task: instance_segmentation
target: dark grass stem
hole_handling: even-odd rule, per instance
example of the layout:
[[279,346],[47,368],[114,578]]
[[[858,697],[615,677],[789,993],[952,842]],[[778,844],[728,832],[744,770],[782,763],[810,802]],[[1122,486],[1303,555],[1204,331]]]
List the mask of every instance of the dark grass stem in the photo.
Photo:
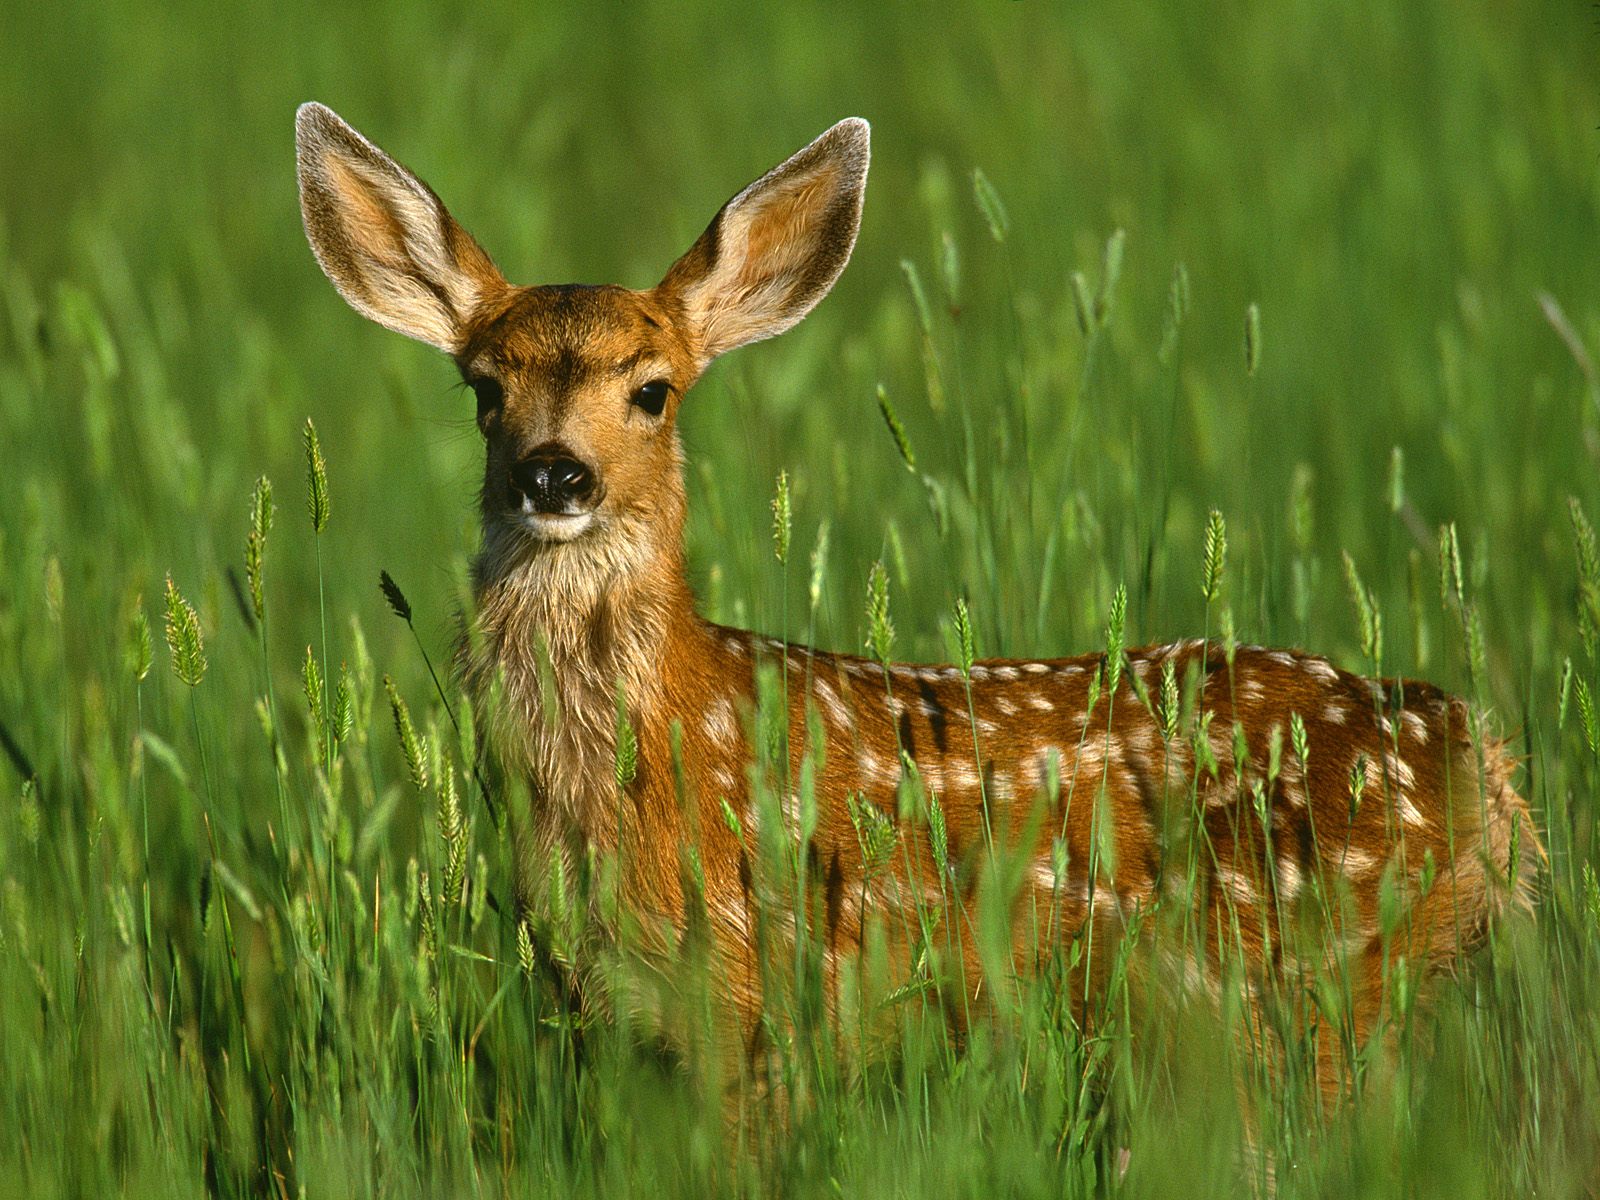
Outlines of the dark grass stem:
[[[412,608],[407,598],[387,570],[381,570],[380,575],[380,588],[392,613],[405,623],[429,674],[437,696],[459,741],[461,729],[457,715],[423,641],[415,627]],[[475,747],[474,760],[472,767],[473,776],[491,819],[497,829],[501,827],[501,813],[495,797],[482,772],[481,755]]]

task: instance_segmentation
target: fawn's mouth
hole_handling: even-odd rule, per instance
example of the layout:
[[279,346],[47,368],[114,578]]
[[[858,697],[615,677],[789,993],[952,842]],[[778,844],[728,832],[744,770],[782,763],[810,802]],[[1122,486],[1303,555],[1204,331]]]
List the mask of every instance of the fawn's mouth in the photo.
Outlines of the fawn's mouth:
[[551,513],[538,511],[529,500],[524,499],[519,507],[513,511],[512,520],[538,540],[550,542],[566,542],[574,540],[595,525],[596,516],[593,509],[571,513]]

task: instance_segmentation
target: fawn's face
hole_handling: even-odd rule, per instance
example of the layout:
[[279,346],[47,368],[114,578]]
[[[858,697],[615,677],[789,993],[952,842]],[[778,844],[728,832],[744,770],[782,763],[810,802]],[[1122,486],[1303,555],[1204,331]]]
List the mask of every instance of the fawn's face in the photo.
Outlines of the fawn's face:
[[457,362],[477,401],[477,424],[486,441],[486,466],[482,499],[485,524],[508,527],[549,543],[574,540],[618,517],[655,512],[663,482],[673,480],[677,464],[676,413],[680,398],[698,374],[695,357],[659,296],[620,288],[570,285],[509,290],[482,311]]
[[791,327],[827,293],[847,262],[859,223],[868,159],[868,129],[860,119],[843,121],[728,201],[689,251],[648,291],[574,285],[514,288],[428,187],[327,109],[308,103],[297,114],[297,153],[302,213],[309,241],[324,271],[353,308],[380,323],[451,353],[477,399],[479,427],[487,441],[483,507],[486,532],[515,532],[543,545],[576,542],[630,517],[649,522],[673,508],[661,501],[681,494],[675,418],[683,394],[716,355]]

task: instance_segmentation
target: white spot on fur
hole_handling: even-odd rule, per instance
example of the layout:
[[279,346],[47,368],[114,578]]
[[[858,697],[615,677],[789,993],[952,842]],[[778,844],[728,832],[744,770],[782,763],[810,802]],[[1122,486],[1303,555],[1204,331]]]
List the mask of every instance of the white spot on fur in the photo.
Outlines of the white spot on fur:
[[1233,731],[1231,727],[1224,728],[1220,723],[1214,721],[1208,732],[1208,744],[1220,770],[1226,774],[1233,764]]
[[1154,748],[1154,736],[1151,728],[1142,724],[1137,724],[1130,729],[1126,736],[1129,751],[1134,762],[1142,766],[1150,761]]
[[1412,788],[1415,784],[1415,775],[1413,769],[1402,758],[1390,751],[1385,757],[1386,768],[1402,789]]
[[1277,864],[1277,888],[1280,901],[1284,903],[1292,902],[1299,894],[1302,883],[1301,871],[1297,862],[1291,857],[1284,855],[1279,857]]
[[1265,698],[1265,689],[1258,676],[1250,675],[1243,678],[1238,685],[1238,691],[1241,698],[1253,702],[1258,702]]
[[878,754],[870,748],[863,748],[860,761],[861,772],[870,780],[888,781],[893,778],[889,768]]
[[1030,674],[1043,674],[1047,673],[1051,670],[1050,663],[1036,661],[1023,664],[1021,669]]
[[1002,664],[993,668],[992,673],[995,678],[1006,681],[1014,681],[1020,678],[1020,670],[1015,664]]
[[1264,655],[1267,659],[1284,667],[1294,667],[1296,663],[1295,655],[1285,650],[1268,650]]
[[1041,712],[1050,712],[1054,710],[1055,705],[1044,693],[1036,692],[1029,695],[1027,700],[1029,707]]
[[1043,891],[1055,891],[1057,882],[1052,863],[1047,855],[1034,861],[1029,870],[1030,877],[1037,888]]
[[1342,854],[1342,861],[1346,875],[1366,875],[1378,866],[1378,858],[1371,853],[1355,847],[1347,847]]
[[1007,717],[1012,717],[1016,715],[1017,711],[1017,707],[1015,701],[1010,697],[1006,695],[1001,695],[996,700],[996,707],[1001,714]]
[[1395,809],[1399,818],[1404,825],[1417,829],[1427,828],[1427,820],[1417,807],[1409,793],[1401,791],[1395,796]]
[[1327,660],[1319,658],[1308,658],[1301,661],[1303,669],[1308,673],[1327,682],[1336,682],[1339,677],[1337,670]]
[[1244,874],[1230,867],[1218,866],[1216,876],[1218,884],[1236,903],[1252,905],[1256,903],[1256,892],[1250,881]]
[[1325,705],[1322,715],[1324,722],[1341,725],[1345,724],[1348,717],[1348,710],[1338,701],[1330,701]]
[[752,935],[745,906],[740,897],[726,898],[719,896],[708,895],[710,914],[714,920],[733,932],[734,936],[741,941],[748,941]]
[[850,726],[849,715],[835,689],[825,681],[819,678],[813,680],[813,689],[826,716],[831,722],[842,729]]
[[1429,738],[1429,732],[1425,721],[1421,714],[1411,710],[1404,710],[1401,715],[1403,731],[1420,745],[1425,745]]
[[1108,734],[1105,739],[1105,753],[1108,760],[1113,763],[1120,764],[1124,757],[1122,740],[1115,734]]
[[1075,772],[1081,775],[1086,774],[1093,775],[1098,774],[1104,762],[1103,750],[1099,739],[1088,739],[1080,749],[1075,764]]
[[742,639],[733,636],[729,636],[724,639],[724,645],[728,652],[737,656],[743,656],[746,652],[746,646]]
[[949,772],[952,785],[959,788],[968,789],[974,789],[978,787],[979,779],[977,771],[973,763],[965,760],[960,760],[951,765]]
[[703,715],[703,724],[707,735],[714,744],[720,746],[729,746],[736,740],[737,732],[731,701],[725,697],[721,697],[712,702]]

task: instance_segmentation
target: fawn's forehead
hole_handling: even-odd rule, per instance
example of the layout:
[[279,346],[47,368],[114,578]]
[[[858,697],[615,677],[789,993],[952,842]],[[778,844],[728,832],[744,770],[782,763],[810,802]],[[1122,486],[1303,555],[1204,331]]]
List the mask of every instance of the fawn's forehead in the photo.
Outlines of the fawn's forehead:
[[649,294],[609,285],[556,285],[515,289],[481,317],[457,360],[465,371],[532,383],[565,393],[590,382],[626,376],[645,363],[672,368],[684,350],[671,330],[669,317]]

